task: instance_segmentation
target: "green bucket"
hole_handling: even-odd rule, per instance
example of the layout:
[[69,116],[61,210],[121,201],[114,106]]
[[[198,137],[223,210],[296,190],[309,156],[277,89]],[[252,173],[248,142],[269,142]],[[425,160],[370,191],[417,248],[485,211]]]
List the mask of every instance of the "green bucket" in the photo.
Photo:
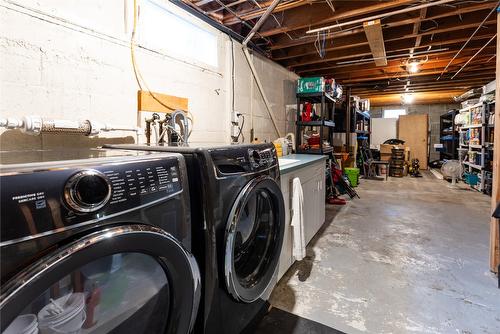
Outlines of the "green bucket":
[[352,187],[356,187],[357,186],[359,182],[359,178],[360,170],[359,168],[344,168],[344,172],[349,180],[351,184]]

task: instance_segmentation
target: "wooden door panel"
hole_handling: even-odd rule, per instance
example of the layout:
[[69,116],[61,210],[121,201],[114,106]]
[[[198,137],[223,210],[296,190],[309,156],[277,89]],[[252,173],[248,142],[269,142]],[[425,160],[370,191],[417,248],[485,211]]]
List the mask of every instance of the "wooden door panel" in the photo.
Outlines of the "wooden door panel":
[[428,115],[403,115],[399,117],[398,128],[398,138],[405,141],[405,145],[410,148],[410,158],[412,159],[416,158],[419,159],[421,169],[427,169],[428,145]]

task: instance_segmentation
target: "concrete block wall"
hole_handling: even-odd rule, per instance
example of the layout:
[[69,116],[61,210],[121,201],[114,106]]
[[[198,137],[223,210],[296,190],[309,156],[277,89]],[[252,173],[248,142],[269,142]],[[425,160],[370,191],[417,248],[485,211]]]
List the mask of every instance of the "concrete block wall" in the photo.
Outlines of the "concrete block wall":
[[383,117],[383,110],[392,109],[405,109],[408,114],[425,114],[429,115],[430,143],[430,152],[429,156],[430,161],[439,159],[439,153],[435,150],[433,145],[440,142],[440,115],[441,115],[452,109],[460,109],[460,104],[416,104],[414,105],[393,105],[372,107],[370,112],[373,118],[378,118]]
[[[36,115],[49,118],[72,119],[92,119],[116,125],[137,126],[137,86],[131,62],[130,49],[132,1],[119,0],[57,1],[14,0],[8,1],[0,0],[0,112],[2,117]],[[164,0],[158,0],[170,11],[215,34],[218,40],[218,65],[214,67],[197,64],[160,51],[137,48],[136,57],[143,76],[152,91],[189,98],[189,111],[196,118],[190,142],[229,143],[232,102],[232,44],[228,36]],[[277,137],[241,50],[241,45],[234,41],[235,73],[235,109],[246,116],[244,131],[246,141],[249,141],[250,113],[254,114],[254,126],[256,137],[273,140]],[[107,143],[144,141],[144,137],[136,138],[131,132],[106,133],[96,138],[52,135],[31,136],[15,131],[0,130],[0,144],[2,149],[19,149],[24,148],[41,149],[59,147],[97,146]],[[293,124],[286,121],[286,105],[294,103],[295,74],[261,56],[254,56],[255,64],[272,104],[273,112],[284,135]]]

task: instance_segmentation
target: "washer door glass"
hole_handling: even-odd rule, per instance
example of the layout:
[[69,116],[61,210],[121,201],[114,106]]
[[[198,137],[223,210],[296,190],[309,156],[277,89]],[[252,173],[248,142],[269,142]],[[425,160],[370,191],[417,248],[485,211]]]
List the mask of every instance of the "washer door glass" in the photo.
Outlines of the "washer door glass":
[[265,291],[272,279],[279,259],[284,231],[284,207],[281,192],[275,181],[269,178],[260,178],[251,182],[243,189],[234,205],[229,218],[226,236],[226,280],[229,291],[236,299],[247,302],[251,302],[259,298]]
[[3,286],[0,306],[2,334],[20,333],[25,334],[92,333],[168,333],[189,332],[195,318],[199,300],[199,272],[195,261],[173,237],[161,230],[146,225],[130,225],[111,228],[91,234],[66,246],[47,256],[23,271]]
[[83,330],[87,333],[107,333],[112,331],[116,333],[163,333],[166,327],[169,304],[169,287],[168,280],[162,267],[153,257],[139,253],[121,253],[104,257],[91,262],[63,277],[43,292],[27,306],[3,333],[36,333],[36,327],[42,333],[79,333]]

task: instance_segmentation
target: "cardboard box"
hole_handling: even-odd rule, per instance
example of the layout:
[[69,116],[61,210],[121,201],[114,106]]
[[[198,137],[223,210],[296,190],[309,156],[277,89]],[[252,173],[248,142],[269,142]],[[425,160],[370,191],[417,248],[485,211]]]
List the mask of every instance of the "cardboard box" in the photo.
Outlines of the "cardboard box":
[[380,144],[380,149],[381,161],[390,161],[391,156],[392,154],[392,150],[393,148],[397,148],[404,149],[405,151],[405,161],[410,161],[410,148],[405,145],[398,145]]
[[391,154],[389,153],[381,153],[380,156],[380,160],[383,161],[390,161],[391,157]]

